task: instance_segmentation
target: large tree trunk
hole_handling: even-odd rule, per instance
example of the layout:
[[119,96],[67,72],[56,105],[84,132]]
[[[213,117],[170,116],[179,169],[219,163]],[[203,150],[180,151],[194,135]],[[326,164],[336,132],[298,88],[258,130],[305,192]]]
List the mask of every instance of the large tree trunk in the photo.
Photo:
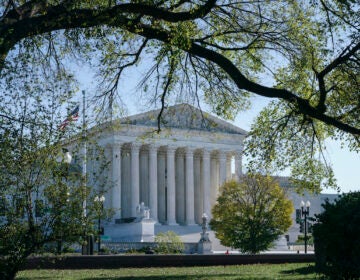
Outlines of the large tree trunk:
[[26,257],[22,256],[20,257],[16,257],[8,259],[1,259],[0,262],[0,279],[5,280],[11,280],[15,279],[16,275],[18,272],[21,266],[25,263]]

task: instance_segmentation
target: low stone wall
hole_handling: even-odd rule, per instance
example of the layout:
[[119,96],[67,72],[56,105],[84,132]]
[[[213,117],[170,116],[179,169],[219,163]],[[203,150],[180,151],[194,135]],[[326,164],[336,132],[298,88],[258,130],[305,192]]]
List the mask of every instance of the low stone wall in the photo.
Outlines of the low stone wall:
[[28,259],[22,269],[107,269],[111,269],[129,267],[170,267],[193,266],[207,266],[232,265],[266,263],[293,263],[314,262],[315,258],[314,254],[271,254],[249,255],[218,255],[215,254],[211,255],[120,255],[86,256],[68,256],[59,258],[53,257],[33,257]]
[[[295,244],[293,245],[289,245],[289,250],[292,251],[297,251],[299,252],[304,251],[304,245]],[[308,252],[313,251],[314,251],[315,247],[314,249],[314,245],[308,245],[307,248]]]

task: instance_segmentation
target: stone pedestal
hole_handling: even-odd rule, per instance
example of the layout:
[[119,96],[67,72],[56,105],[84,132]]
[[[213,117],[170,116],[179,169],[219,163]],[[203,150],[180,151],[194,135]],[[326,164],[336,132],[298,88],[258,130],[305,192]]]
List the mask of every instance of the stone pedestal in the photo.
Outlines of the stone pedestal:
[[212,252],[212,243],[209,238],[209,233],[207,232],[202,232],[201,234],[201,238],[199,242],[198,243],[198,253],[201,254],[211,254]]
[[212,254],[212,245],[211,241],[199,241],[198,246],[198,254]]
[[117,242],[154,242],[154,237],[155,233],[154,229],[155,221],[151,219],[144,219],[135,222],[110,225],[106,230],[106,234],[112,236],[111,240]]

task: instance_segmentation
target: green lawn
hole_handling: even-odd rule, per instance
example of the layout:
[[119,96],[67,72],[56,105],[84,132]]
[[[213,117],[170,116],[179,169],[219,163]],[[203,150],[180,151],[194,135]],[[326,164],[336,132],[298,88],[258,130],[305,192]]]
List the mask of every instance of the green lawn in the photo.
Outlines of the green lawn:
[[177,280],[188,279],[208,279],[212,280],[235,279],[254,279],[261,280],[288,279],[296,279],[303,280],[320,278],[315,275],[313,264],[298,264],[288,264],[266,265],[262,264],[254,265],[222,266],[200,267],[187,267],[177,268],[173,267],[169,268],[134,268],[112,269],[76,270],[33,270],[21,271],[17,276],[17,280],[42,280],[65,279],[63,280],[78,279],[89,280],[94,279],[119,280],[142,279],[168,280],[173,279]]

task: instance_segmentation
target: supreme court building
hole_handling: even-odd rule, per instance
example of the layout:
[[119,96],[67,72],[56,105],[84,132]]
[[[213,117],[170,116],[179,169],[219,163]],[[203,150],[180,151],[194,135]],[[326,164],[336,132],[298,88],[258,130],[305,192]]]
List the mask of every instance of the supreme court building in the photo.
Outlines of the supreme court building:
[[[106,157],[110,162],[109,171],[107,175],[111,180],[111,186],[105,195],[105,207],[115,209],[115,214],[109,227],[121,226],[123,222],[137,216],[138,207],[141,202],[150,209],[150,217],[157,225],[178,226],[189,226],[201,223],[203,213],[211,216],[211,207],[215,203],[220,186],[227,180],[238,177],[242,174],[242,158],[243,140],[246,135],[246,131],[220,119],[210,115],[188,104],[180,104],[167,108],[163,113],[161,123],[161,132],[157,134],[159,109],[114,121],[111,126],[104,125],[97,128],[97,141],[105,150]],[[110,236],[116,240],[116,236]]]
[[[137,238],[140,224],[136,223],[140,208],[145,206],[150,219],[145,219],[153,223],[155,230],[151,234],[171,230],[180,235],[184,242],[197,242],[200,237],[202,218],[204,213],[211,219],[211,209],[215,202],[221,185],[227,180],[240,178],[242,171],[242,160],[243,142],[247,132],[242,129],[187,104],[180,104],[165,109],[161,119],[161,132],[157,134],[159,109],[117,120],[110,124],[103,124],[89,131],[89,135],[96,135],[97,143],[105,149],[105,158],[111,163],[104,174],[108,187],[105,193],[105,207],[113,209],[116,213],[109,222],[103,222],[105,234],[112,241],[152,241],[154,236],[148,236],[147,240]],[[289,190],[289,198],[294,201],[294,208],[303,198],[290,189],[286,178],[280,178],[279,183]],[[299,227],[295,222],[295,210],[293,216],[293,224],[288,233],[292,242],[296,241],[299,231]],[[308,196],[317,213],[321,212],[321,204],[325,198]],[[140,231],[146,234],[146,224],[142,223]],[[94,169],[90,160],[88,164],[88,169]],[[210,236],[215,239],[213,232]],[[100,188],[95,192],[102,192]]]

